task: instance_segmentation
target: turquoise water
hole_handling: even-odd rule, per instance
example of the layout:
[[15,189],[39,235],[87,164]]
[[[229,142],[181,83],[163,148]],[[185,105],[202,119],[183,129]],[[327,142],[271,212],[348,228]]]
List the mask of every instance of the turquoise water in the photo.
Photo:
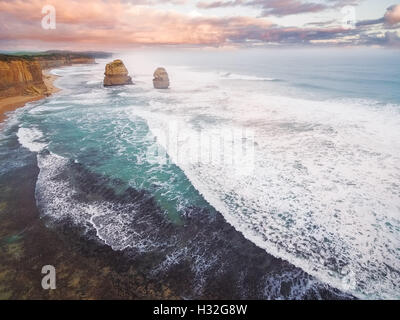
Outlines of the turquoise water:
[[[144,50],[120,55],[134,79],[135,86],[104,88],[102,84],[105,61],[101,60],[95,65],[76,66],[53,70],[60,77],[55,84],[64,91],[19,110],[6,123],[5,135],[16,136],[22,146],[38,154],[39,175],[36,190],[37,203],[42,215],[57,222],[67,220],[94,231],[99,238],[116,250],[132,250],[137,253],[162,252],[162,256],[148,273],[166,273],[189,260],[195,281],[193,290],[198,293],[206,287],[209,279],[218,277],[218,270],[233,270],[240,281],[253,271],[262,284],[257,297],[280,298],[282,283],[290,283],[290,293],[283,298],[300,298],[329,287],[363,298],[399,298],[400,268],[400,89],[400,59],[397,52],[373,50],[291,51],[259,50],[193,51],[166,50],[162,52]],[[280,270],[248,270],[244,264],[252,260],[251,255],[239,262],[231,254],[234,247],[247,246],[247,241],[288,264]],[[171,79],[171,89],[161,92],[152,88],[152,72],[161,65],[166,67]],[[244,149],[254,153],[228,152],[237,132]],[[228,240],[225,224],[233,227],[236,233],[248,240]],[[241,283],[243,293],[250,289]]]

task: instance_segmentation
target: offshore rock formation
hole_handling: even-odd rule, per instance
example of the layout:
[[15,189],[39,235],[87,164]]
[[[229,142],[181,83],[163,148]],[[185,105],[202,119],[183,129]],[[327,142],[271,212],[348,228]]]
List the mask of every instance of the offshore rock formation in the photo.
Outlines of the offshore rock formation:
[[33,59],[29,59],[4,55],[0,55],[0,97],[2,98],[23,95],[47,95],[47,88],[42,77],[42,69],[40,63]]
[[159,89],[168,89],[170,84],[168,74],[164,68],[157,68],[155,72],[154,73],[154,77],[153,82],[154,88]]
[[115,60],[112,62],[107,64],[105,70],[104,86],[111,86],[124,85],[133,84],[132,80],[130,76],[128,76],[128,71],[122,61],[118,59],[119,60]]

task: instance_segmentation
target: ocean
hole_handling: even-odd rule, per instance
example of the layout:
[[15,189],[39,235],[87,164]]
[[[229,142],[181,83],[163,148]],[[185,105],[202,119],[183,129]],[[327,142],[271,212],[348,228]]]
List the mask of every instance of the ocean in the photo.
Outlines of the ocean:
[[[169,49],[141,49],[113,55],[123,60],[135,85],[103,88],[104,67],[111,59],[99,59],[95,65],[80,65],[51,70],[59,78],[55,83],[62,91],[41,101],[32,103],[10,114],[0,133],[0,177],[11,177],[14,169],[31,163],[39,168],[34,193],[40,216],[50,228],[65,224],[79,229],[83,234],[127,255],[143,273],[172,285],[182,298],[192,299],[204,297],[271,299],[400,299],[400,56],[397,51],[373,49]],[[166,67],[171,83],[170,90],[153,90],[152,75],[158,66]]]

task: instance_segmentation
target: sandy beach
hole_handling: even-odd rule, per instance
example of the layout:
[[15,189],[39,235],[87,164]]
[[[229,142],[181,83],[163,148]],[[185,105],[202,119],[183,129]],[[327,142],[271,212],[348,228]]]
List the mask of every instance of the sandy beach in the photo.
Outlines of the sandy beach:
[[23,107],[26,103],[36,101],[60,91],[60,89],[54,86],[54,81],[59,77],[49,73],[50,70],[43,70],[43,80],[47,88],[47,95],[22,95],[4,98],[0,98],[0,122],[2,122],[7,118],[6,113],[12,111],[16,110],[18,108]]

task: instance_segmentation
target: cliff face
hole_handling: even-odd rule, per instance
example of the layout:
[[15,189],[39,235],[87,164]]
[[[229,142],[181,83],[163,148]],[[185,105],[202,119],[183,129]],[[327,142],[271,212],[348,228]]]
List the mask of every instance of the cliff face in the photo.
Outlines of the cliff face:
[[95,58],[85,54],[65,53],[45,53],[45,54],[21,56],[0,55],[0,98],[4,98],[23,95],[32,96],[48,95],[48,91],[43,79],[42,70],[56,67],[69,66],[75,64],[88,64],[95,63]]
[[33,58],[40,63],[42,69],[47,69],[65,66],[69,66],[73,64],[91,64],[95,63],[95,59],[92,57],[82,55],[62,54],[52,54],[48,55],[44,55],[35,57]]
[[8,97],[20,95],[43,95],[47,93],[47,89],[42,78],[42,69],[40,63],[36,61],[15,57],[0,56],[0,97]]

